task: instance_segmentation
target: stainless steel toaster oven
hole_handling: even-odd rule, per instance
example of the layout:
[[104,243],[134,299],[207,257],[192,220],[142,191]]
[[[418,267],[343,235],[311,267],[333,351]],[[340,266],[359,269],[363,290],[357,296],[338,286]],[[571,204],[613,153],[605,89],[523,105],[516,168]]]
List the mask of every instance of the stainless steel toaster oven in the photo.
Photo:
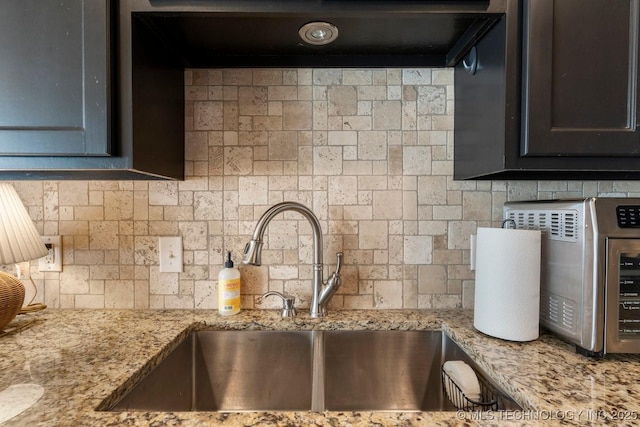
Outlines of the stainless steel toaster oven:
[[588,198],[584,199],[506,202],[503,209],[504,219],[515,220],[516,228],[542,230],[541,262],[540,325],[572,341],[580,353],[592,356],[601,356],[607,353],[640,353],[640,198]]

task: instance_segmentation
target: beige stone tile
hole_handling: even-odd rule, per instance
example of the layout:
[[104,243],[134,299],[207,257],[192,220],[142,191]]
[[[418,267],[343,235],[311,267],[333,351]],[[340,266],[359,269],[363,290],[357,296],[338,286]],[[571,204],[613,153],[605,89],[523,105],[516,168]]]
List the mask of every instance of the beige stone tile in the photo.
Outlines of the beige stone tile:
[[59,230],[61,235],[85,235],[85,236],[89,234],[89,228],[88,221],[77,221],[60,221]]
[[492,196],[490,192],[471,192],[465,191],[463,194],[463,220],[492,220]]
[[376,220],[391,219],[398,219],[403,217],[403,193],[398,191],[375,191],[373,195],[373,217]]
[[102,206],[88,207],[90,206],[79,206],[74,209],[74,220],[94,220],[98,221],[100,220],[104,220],[104,210]]
[[194,220],[223,220],[222,209],[222,193],[218,191],[214,192],[194,192]]
[[370,115],[356,115],[354,116],[342,116],[342,128],[345,130],[372,130],[372,119]]
[[348,130],[350,131],[329,131],[327,134],[327,141],[329,145],[338,145],[342,146],[347,145],[354,145],[354,146],[358,144],[358,132]]
[[429,264],[432,262],[433,236],[419,236],[404,236],[404,263],[409,264]]
[[61,304],[61,308],[67,308],[90,309],[101,309],[105,308],[104,301],[104,295],[76,295],[73,301],[72,305],[65,305]]
[[374,307],[377,309],[387,309],[402,308],[402,281],[375,281],[374,288]]
[[448,238],[448,248],[455,249],[469,249],[470,235],[476,233],[476,223],[472,221],[453,221],[449,223]]
[[445,205],[447,202],[447,184],[446,177],[440,176],[418,176],[418,203],[428,205]]
[[194,309],[194,300],[192,295],[182,295],[168,295],[164,297],[164,307],[167,309]]
[[438,116],[432,116],[433,130],[441,130],[452,131],[454,122],[453,121],[453,116],[440,115]]
[[65,274],[60,276],[60,294],[89,294],[89,266],[73,265],[65,265],[64,270]]
[[268,90],[267,94],[270,101],[290,101],[298,99],[298,95],[297,86],[278,86],[270,85],[267,90]]
[[434,308],[451,309],[461,308],[462,304],[461,295],[432,295],[432,303]]
[[283,71],[281,70],[261,69],[253,70],[253,79],[252,84],[262,86],[275,86],[283,84]]
[[169,182],[151,182],[149,185],[149,194],[148,199],[150,205],[178,205],[178,190],[177,183]]
[[283,113],[283,106],[282,102],[273,101],[269,101],[268,106],[268,115],[273,116],[281,116]]
[[134,191],[104,191],[104,220],[133,220],[134,216]]
[[432,82],[432,69],[403,69],[402,72],[402,83],[405,85],[430,85]]
[[164,214],[163,219],[170,221],[189,221],[193,220],[193,206],[166,206],[164,210]]
[[431,174],[432,167],[431,156],[431,151],[430,147],[416,146],[402,147],[403,164],[403,175],[410,175],[427,176]]
[[190,221],[190,222],[179,224],[180,234],[183,238],[183,248],[186,250],[195,250],[199,249],[203,250],[207,249],[208,240],[207,239],[208,236],[207,231],[207,223],[203,221],[196,222]]
[[358,158],[362,160],[387,160],[387,133],[383,131],[360,131],[358,134]]
[[313,69],[313,85],[338,85],[342,84],[342,70],[338,69]]
[[327,147],[322,146],[313,148],[313,173],[320,175],[340,175],[342,172],[342,148],[338,146]]
[[150,305],[149,298],[149,284],[148,280],[134,280],[134,309],[148,309]]
[[194,130],[219,130],[223,129],[223,107],[222,102],[216,101],[196,101],[194,104]]
[[351,86],[332,86],[327,89],[328,110],[328,114],[332,116],[348,116],[357,114],[357,105],[358,99],[355,87]]
[[228,101],[224,103],[223,110],[223,129],[226,131],[239,130],[239,106],[237,102]]
[[373,295],[344,295],[344,309],[371,309],[374,307],[373,302]]
[[291,131],[273,131],[268,133],[268,156],[269,160],[296,160],[298,155],[298,137],[297,132]]
[[150,269],[150,287],[149,289],[150,295],[179,295],[179,273],[160,273],[158,266],[152,266]]
[[149,308],[152,309],[163,309],[165,308],[164,303],[164,296],[162,295],[150,295],[149,298]]
[[353,205],[358,204],[357,195],[357,177],[351,176],[331,176],[329,179],[329,195],[328,202],[332,205]]
[[434,85],[452,85],[454,82],[454,74],[453,69],[445,68],[441,69],[432,69],[432,80]]
[[105,282],[104,301],[105,308],[120,308],[118,309],[134,308],[134,282],[131,280],[108,280]]
[[263,116],[268,114],[268,88],[259,86],[255,87],[250,86],[244,87],[245,86],[239,88],[238,96],[239,110],[239,114],[243,116]]
[[194,282],[194,309],[217,309],[218,307],[217,282],[212,280],[200,280]]
[[88,205],[88,183],[81,181],[63,181],[59,183],[58,199],[61,206],[69,206]]
[[420,86],[418,89],[418,98],[417,103],[419,115],[445,114],[446,110],[446,88],[442,86]]
[[388,225],[387,221],[377,221],[360,221],[359,226],[359,249],[386,249],[388,246]]
[[252,170],[253,150],[249,147],[224,147],[224,175],[246,175],[250,174]]
[[400,86],[387,86],[387,99],[390,100],[401,100],[402,98],[402,87]]
[[222,69],[222,84],[227,85],[251,85],[252,83],[253,73],[251,69]]
[[238,191],[239,198],[238,200],[239,204],[259,204],[263,205],[268,203],[268,177],[240,177],[239,180],[239,193]]
[[402,105],[400,101],[394,100],[384,100],[382,101],[374,101],[373,106],[373,129],[380,130],[397,130],[401,129],[402,121]]
[[256,116],[252,119],[253,121],[253,128],[258,131],[263,130],[283,130],[283,116]]
[[239,99],[239,91],[238,87],[234,87],[224,86],[223,85],[221,95],[221,99],[225,101],[238,101]]
[[343,85],[373,85],[373,74],[372,70],[354,69],[345,69],[343,72]]
[[373,166],[371,161],[343,161],[343,173],[347,175],[371,175],[373,172]]
[[357,89],[358,97],[359,101],[383,101],[387,99],[387,92],[386,87],[382,86],[358,86]]
[[447,271],[444,265],[420,265],[418,271],[418,290],[419,294],[444,294],[447,290]]
[[445,206],[433,206],[433,219],[438,220],[458,220],[462,219],[462,206],[452,206],[449,205]]

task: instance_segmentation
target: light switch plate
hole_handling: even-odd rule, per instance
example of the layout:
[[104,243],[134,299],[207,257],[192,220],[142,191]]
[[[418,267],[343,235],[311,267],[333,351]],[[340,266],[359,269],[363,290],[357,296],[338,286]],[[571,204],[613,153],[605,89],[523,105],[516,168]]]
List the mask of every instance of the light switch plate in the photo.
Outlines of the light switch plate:
[[46,272],[62,272],[62,241],[61,236],[41,236],[42,242],[49,248],[49,253],[44,257],[39,259],[39,271]]
[[172,237],[159,237],[159,254],[160,272],[183,272],[183,261],[182,238],[181,236],[176,236]]

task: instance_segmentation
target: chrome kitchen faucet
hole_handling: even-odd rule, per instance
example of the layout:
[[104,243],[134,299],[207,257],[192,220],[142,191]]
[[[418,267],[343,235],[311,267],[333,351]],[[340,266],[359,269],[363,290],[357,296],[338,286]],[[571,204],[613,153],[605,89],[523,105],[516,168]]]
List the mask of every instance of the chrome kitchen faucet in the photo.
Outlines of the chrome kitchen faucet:
[[340,252],[336,254],[337,258],[336,270],[327,281],[323,283],[323,272],[322,255],[323,249],[321,228],[318,220],[314,213],[307,207],[297,202],[283,202],[270,207],[259,219],[250,242],[245,247],[243,264],[260,266],[264,232],[270,221],[277,215],[285,211],[294,211],[303,215],[309,222],[313,231],[314,255],[314,266],[313,291],[310,309],[311,318],[324,317],[327,313],[327,305],[341,284],[340,272],[343,254]]

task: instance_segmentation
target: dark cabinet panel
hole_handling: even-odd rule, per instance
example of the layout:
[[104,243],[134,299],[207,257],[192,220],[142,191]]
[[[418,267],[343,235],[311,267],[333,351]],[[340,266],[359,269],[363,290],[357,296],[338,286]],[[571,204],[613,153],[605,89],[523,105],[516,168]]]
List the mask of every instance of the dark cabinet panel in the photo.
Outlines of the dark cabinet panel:
[[[184,179],[184,92],[183,88],[184,64],[174,61],[163,45],[147,27],[140,26],[133,38],[131,32],[131,14],[127,7],[132,0],[14,0],[3,2],[0,8],[0,179],[20,180],[39,179],[128,179]],[[140,83],[134,95],[131,89],[133,80]],[[132,64],[132,44],[136,55],[136,64]]]
[[3,1],[0,11],[0,111],[0,151],[3,156],[20,155],[52,155],[93,156],[110,154],[108,126],[109,100],[108,93],[108,0],[69,0],[62,2],[46,0]]
[[476,45],[477,59],[476,73],[469,73],[462,62],[455,67],[455,97],[454,178],[462,179],[640,179],[640,135],[636,129],[638,97],[638,28],[640,0],[507,0],[507,15]]
[[602,0],[531,0],[526,2],[524,13],[524,71],[523,87],[526,104],[524,114],[523,155],[617,156],[640,155],[640,136],[636,126],[637,119],[638,65],[638,13],[635,2]]

